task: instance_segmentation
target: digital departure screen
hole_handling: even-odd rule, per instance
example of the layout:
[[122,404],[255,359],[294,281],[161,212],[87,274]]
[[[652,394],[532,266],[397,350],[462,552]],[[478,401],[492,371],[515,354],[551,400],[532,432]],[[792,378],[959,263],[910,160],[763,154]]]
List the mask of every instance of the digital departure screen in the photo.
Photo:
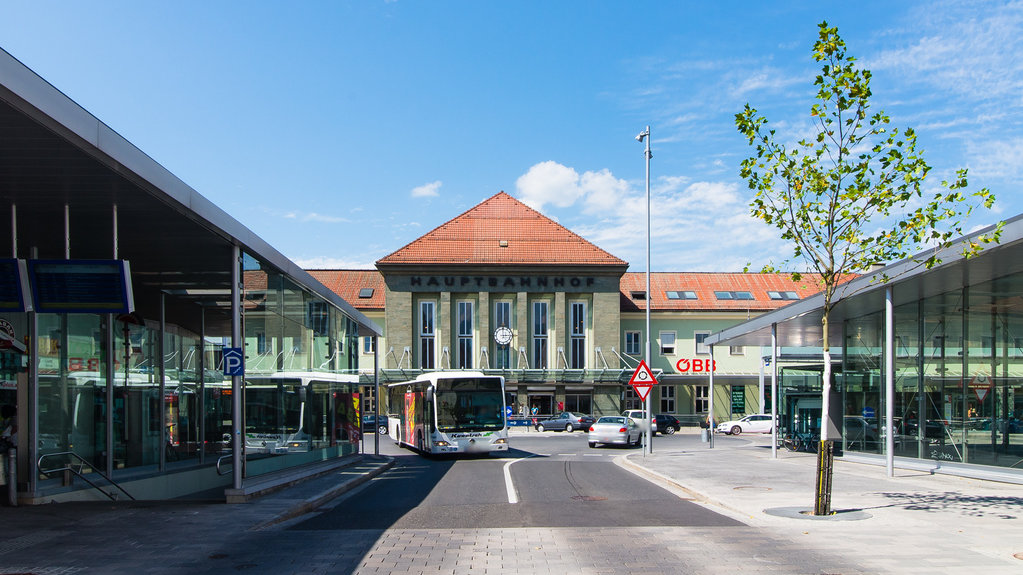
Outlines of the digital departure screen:
[[127,260],[29,260],[28,268],[35,310],[42,313],[129,313],[134,311],[134,305],[129,264]]

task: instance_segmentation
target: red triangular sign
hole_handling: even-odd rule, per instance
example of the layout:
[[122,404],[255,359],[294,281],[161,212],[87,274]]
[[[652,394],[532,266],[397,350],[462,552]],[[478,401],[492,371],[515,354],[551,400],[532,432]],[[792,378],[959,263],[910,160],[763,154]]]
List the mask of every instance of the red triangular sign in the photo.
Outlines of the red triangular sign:
[[629,381],[630,383],[641,400],[645,401],[653,385],[658,384],[652,372],[642,359]]

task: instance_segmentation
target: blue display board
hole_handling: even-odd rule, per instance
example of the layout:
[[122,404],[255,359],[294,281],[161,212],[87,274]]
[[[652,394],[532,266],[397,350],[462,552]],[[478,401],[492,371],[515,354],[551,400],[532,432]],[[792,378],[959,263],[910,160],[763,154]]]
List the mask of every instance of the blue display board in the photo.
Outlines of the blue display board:
[[28,271],[35,311],[42,313],[132,313],[134,305],[129,263],[125,260],[28,260]]

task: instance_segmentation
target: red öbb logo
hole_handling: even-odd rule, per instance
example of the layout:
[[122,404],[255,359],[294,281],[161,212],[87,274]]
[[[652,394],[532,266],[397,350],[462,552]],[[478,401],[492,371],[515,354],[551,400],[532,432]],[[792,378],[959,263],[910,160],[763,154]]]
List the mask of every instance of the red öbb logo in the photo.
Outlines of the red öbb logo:
[[716,362],[709,359],[692,359],[682,358],[676,364],[676,368],[678,372],[683,373],[691,372],[694,373],[706,373],[712,371],[716,371]]

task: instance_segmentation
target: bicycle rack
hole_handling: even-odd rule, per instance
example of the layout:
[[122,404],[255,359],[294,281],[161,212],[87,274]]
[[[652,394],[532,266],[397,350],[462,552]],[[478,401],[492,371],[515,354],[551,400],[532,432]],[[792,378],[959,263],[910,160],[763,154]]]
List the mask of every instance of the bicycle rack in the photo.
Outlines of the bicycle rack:
[[[104,494],[112,501],[117,501],[117,493],[108,492],[92,481],[81,471],[87,467],[117,489],[131,500],[136,500],[126,490],[93,466],[86,460],[74,452],[67,451],[41,455],[36,463],[40,473],[47,476],[58,473],[70,472],[83,480],[96,490]],[[67,457],[67,461],[63,466],[51,469],[45,469],[43,465],[44,460],[58,457]]]

